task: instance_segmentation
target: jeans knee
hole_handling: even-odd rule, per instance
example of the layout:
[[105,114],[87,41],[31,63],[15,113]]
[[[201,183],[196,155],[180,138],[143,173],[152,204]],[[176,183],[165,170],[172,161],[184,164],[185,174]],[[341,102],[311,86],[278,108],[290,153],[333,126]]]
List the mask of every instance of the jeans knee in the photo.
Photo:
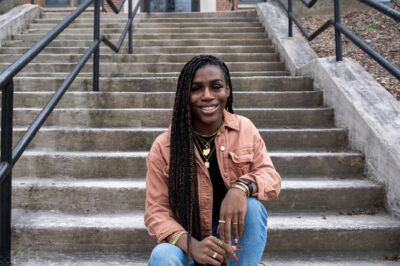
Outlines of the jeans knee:
[[247,202],[247,206],[246,219],[252,220],[256,219],[256,221],[260,222],[265,226],[267,226],[267,222],[268,216],[267,212],[262,203],[257,199],[253,197],[249,197]]
[[161,243],[163,244],[158,244],[152,251],[148,265],[150,266],[161,265],[181,265],[183,266],[185,261],[186,255],[180,248],[170,244],[166,243]]

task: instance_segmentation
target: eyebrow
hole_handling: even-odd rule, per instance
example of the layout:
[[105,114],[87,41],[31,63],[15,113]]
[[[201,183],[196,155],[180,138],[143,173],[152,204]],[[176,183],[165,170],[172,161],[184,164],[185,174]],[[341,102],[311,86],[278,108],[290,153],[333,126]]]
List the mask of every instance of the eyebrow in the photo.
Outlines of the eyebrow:
[[[213,79],[215,80],[211,80],[210,83],[219,82],[224,82],[224,80],[220,79]],[[202,82],[198,81],[196,82],[195,80],[192,84],[198,85],[196,84],[202,84]]]

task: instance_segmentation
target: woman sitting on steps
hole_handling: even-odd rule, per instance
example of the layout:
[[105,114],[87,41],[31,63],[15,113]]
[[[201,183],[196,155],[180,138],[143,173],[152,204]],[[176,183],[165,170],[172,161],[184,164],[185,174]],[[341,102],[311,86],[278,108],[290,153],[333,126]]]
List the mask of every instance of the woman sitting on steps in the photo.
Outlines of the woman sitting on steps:
[[148,265],[192,265],[196,264],[223,265],[257,265],[261,259],[266,242],[267,213],[260,201],[278,197],[280,190],[281,180],[272,163],[259,132],[249,119],[232,113],[232,86],[228,68],[224,63],[211,55],[193,57],[185,66],[179,76],[173,113],[172,123],[167,131],[156,138],[147,159],[146,194],[146,203],[145,224],[150,235],[157,238],[159,243],[152,252]]

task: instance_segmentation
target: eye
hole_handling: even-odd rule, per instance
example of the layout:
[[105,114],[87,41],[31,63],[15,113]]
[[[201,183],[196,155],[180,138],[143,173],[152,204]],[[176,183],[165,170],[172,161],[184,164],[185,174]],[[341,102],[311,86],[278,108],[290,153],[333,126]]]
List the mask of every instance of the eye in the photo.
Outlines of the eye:
[[199,90],[201,88],[198,86],[192,86],[191,89],[192,92],[195,91]]
[[215,84],[211,87],[216,90],[223,88],[221,87],[224,87],[218,84]]

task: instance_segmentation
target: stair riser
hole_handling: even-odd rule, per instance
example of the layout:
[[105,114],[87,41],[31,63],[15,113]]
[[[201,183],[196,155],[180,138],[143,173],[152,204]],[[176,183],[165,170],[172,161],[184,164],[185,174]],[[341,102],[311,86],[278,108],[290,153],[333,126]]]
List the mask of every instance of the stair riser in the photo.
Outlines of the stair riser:
[[[144,23],[140,22],[136,23],[134,21],[133,28],[174,28],[178,27],[187,28],[199,27],[208,28],[229,27],[233,28],[246,27],[260,27],[260,22],[207,22],[185,23],[172,23],[168,22],[162,23]],[[126,21],[121,23],[117,23],[101,22],[100,29],[107,28],[118,28],[122,29],[126,26]],[[55,27],[58,24],[54,23],[36,23],[28,25],[30,29],[51,28]],[[69,25],[69,28],[93,28],[93,23],[73,23]]]
[[[156,73],[165,72],[180,72],[184,66],[184,63],[166,63],[162,64],[140,63],[110,63],[104,62],[100,64],[100,73],[108,73],[109,75],[115,73],[121,74],[133,72],[158,72]],[[284,65],[280,62],[265,62],[267,63],[251,62],[245,64],[237,62],[227,63],[227,64],[230,71],[244,72],[247,71],[280,71],[284,70]],[[67,64],[69,63],[62,64],[44,63],[46,64],[38,63],[33,63],[26,66],[22,71],[25,72],[43,72],[47,73],[62,72],[70,72],[76,64]],[[92,63],[88,63],[80,70],[83,72],[88,72],[93,71],[93,67]],[[0,69],[4,70],[10,65],[5,63],[0,63]]]
[[[238,28],[226,27],[210,28],[205,31],[204,28],[197,28],[199,27],[191,28],[178,28],[180,27],[172,28],[149,28],[143,29],[133,27],[133,32],[136,33],[146,34],[147,33],[205,33],[203,32],[212,33],[263,33],[265,28],[259,27],[240,27]],[[74,28],[70,29],[66,28],[61,34],[75,34],[73,33],[82,34],[88,34],[93,33],[93,28],[80,28],[82,29]],[[121,34],[122,31],[121,28],[107,28],[101,30],[101,34]],[[33,29],[29,29],[27,33],[41,34],[45,35],[52,29],[50,26],[49,28]]]
[[[165,93],[92,93],[66,93],[58,104],[57,108],[72,108],[76,107],[97,108],[131,108],[135,105],[135,108],[173,108],[175,96],[175,92]],[[318,92],[309,92],[272,93],[249,93],[236,91],[234,95],[234,107],[249,108],[292,108],[319,107],[322,103],[322,93]],[[14,93],[14,108],[42,108],[53,95],[52,91],[47,93]]]
[[[66,176],[81,178],[98,178],[109,177],[144,178],[146,171],[145,156],[135,157],[95,156],[81,156],[77,155],[73,156],[55,155],[50,156],[25,154],[18,161],[13,171],[15,177],[22,176],[26,177],[33,176],[43,177]],[[363,171],[363,158],[358,155],[338,155],[324,156],[320,155],[310,156],[293,156],[289,155],[281,156],[276,156],[271,153],[271,158],[277,170],[283,177],[290,176],[339,176],[360,175]]]
[[[157,63],[161,62],[176,63],[181,63],[183,64],[191,59],[196,54],[187,54],[183,55],[179,54],[173,55],[158,54],[148,55],[141,55],[113,54],[115,55],[107,54],[100,54],[100,62],[112,62],[116,63],[120,62],[125,63],[131,62],[132,63],[136,62]],[[221,60],[228,62],[262,62],[279,61],[279,55],[276,53],[254,53],[250,54],[212,54]],[[66,55],[48,54],[41,55],[40,53],[32,62],[35,63],[77,63],[83,55],[70,54]],[[0,55],[0,62],[5,63],[12,63],[18,59],[21,55],[17,54],[13,55],[9,54]],[[92,63],[92,58],[87,61]]]
[[[233,93],[236,91],[283,91],[310,91],[313,87],[311,79],[307,78],[286,77],[266,78],[260,77],[258,78],[232,78]],[[100,78],[100,92],[106,92],[108,91],[112,92],[116,91],[123,92],[175,92],[178,79],[176,78],[134,78],[114,79]],[[15,91],[54,91],[60,86],[64,79],[32,78],[16,78],[14,81]],[[91,78],[77,78],[72,84],[69,90],[72,91],[91,91],[93,90]]]
[[[262,33],[204,33],[190,34],[192,33],[185,34],[179,33],[175,34],[159,33],[149,34],[145,34],[133,33],[133,40],[140,40],[175,39],[219,39],[217,38],[226,39],[262,39],[266,39],[266,34]],[[86,40],[93,41],[93,33],[91,34],[63,34],[56,38],[60,41],[65,40]],[[36,34],[22,34],[18,35],[14,35],[12,39],[14,40],[35,41],[42,39],[46,35]],[[107,39],[117,39],[120,37],[120,33],[118,34],[105,34],[103,33]]]
[[[230,17],[224,18],[217,18],[213,17],[203,18],[142,18],[138,17],[134,19],[133,24],[144,23],[180,23],[184,24],[189,23],[226,23],[233,22],[237,23],[238,22],[247,23],[251,22],[252,23],[258,23],[258,18],[250,18],[246,17],[242,18],[240,17],[228,18]],[[107,17],[102,19],[100,15],[100,23],[126,23],[128,19],[127,14],[125,16],[121,16],[117,18],[113,18]],[[63,20],[59,19],[40,18],[35,20],[35,23],[44,24],[58,24]],[[92,24],[95,18],[81,18],[79,17],[73,21],[73,24]]]
[[[144,189],[132,188],[89,188],[83,187],[75,188],[58,186],[58,188],[21,185],[13,186],[13,207],[34,210],[51,210],[56,209],[64,212],[93,213],[109,212],[107,213],[126,212],[144,210],[146,193]],[[383,203],[384,191],[376,186],[375,188],[329,189],[282,189],[278,200],[267,201],[263,201],[264,206],[270,213],[276,211],[305,211],[316,210],[320,211],[329,210],[346,210],[376,208],[383,208]]]
[[[180,72],[162,72],[158,73],[144,72],[133,72],[125,74],[113,73],[100,73],[100,78],[122,78],[120,77],[129,78],[178,78]],[[290,79],[290,73],[286,71],[251,71],[249,72],[230,72],[231,78],[246,77],[253,77],[257,78],[262,77],[266,78],[273,77],[280,77],[285,76]],[[21,72],[16,76],[23,78],[23,77],[28,78],[50,78],[64,78],[70,73],[64,72],[45,73],[35,72]],[[80,72],[77,77],[81,78],[92,79],[94,73],[90,72]]]
[[[148,132],[122,131],[118,130],[114,131],[100,131],[92,130],[82,131],[48,130],[39,132],[30,145],[29,148],[36,150],[83,151],[106,150],[130,151],[137,150],[149,150],[154,140],[162,131],[152,131]],[[347,131],[342,130],[322,131],[298,132],[281,131],[260,132],[263,138],[269,151],[280,150],[317,150],[328,151],[338,149],[343,149],[347,144]],[[24,131],[19,131],[14,134],[14,144],[23,136]]]
[[[152,249],[155,245],[155,240],[150,238],[145,230],[132,229],[128,230],[108,229],[97,229],[77,228],[73,230],[67,230],[59,231],[55,230],[25,229],[13,229],[13,250],[17,252],[40,251],[46,250],[47,251],[71,254],[90,252],[94,252],[104,254],[131,254],[139,251],[142,254],[150,254]],[[311,230],[313,229],[283,230],[269,228],[267,244],[265,252],[272,252],[276,251],[283,252],[297,251],[302,252],[337,251],[344,251],[348,252],[357,251],[362,251],[393,250],[393,247],[400,245],[400,230],[396,229],[359,230],[355,229],[351,230],[336,229],[328,230]],[[287,241],[290,239],[294,241]]]
[[[192,47],[134,47],[134,54],[145,54],[168,53],[185,53],[196,54],[207,53],[211,54],[216,53],[269,53],[275,51],[274,47],[270,45],[265,45],[261,46],[254,46],[250,47],[246,46],[214,46]],[[72,47],[48,47],[44,49],[42,53],[45,54],[53,53],[56,54],[84,54],[88,48]],[[27,51],[29,47],[25,48],[19,48],[15,46],[10,47],[4,47],[0,48],[0,52],[4,54],[8,53],[15,54],[21,54]],[[100,54],[116,54],[108,47],[101,46],[100,50]],[[124,46],[121,48],[120,53],[128,53],[128,48]]]
[[[222,17],[237,18],[253,18],[257,15],[255,11],[235,11],[234,13],[230,12],[190,12],[174,13],[173,16],[175,18],[218,18]],[[137,13],[135,18],[171,18],[171,13]],[[66,17],[70,13],[60,12],[45,12],[41,14],[41,18],[57,19]],[[101,13],[101,18],[113,18],[126,17],[126,14],[119,14],[117,15],[111,12],[109,13]],[[80,14],[80,18],[93,18],[93,13],[91,12],[85,13]]]
[[[98,127],[102,128],[107,127],[168,127],[171,121],[172,113],[172,109],[156,109],[152,110],[140,109],[139,110],[125,109],[100,110],[96,109],[55,109],[44,124],[45,126],[80,127]],[[258,127],[301,127],[316,128],[333,126],[333,109],[297,109],[281,110],[267,109],[265,110],[236,110],[236,113],[246,116]],[[26,110],[16,109],[14,112],[14,126],[29,126],[37,116],[40,110]]]
[[[267,45],[271,45],[271,41],[267,39],[233,39],[229,40],[221,39],[186,39],[182,40],[172,39],[159,40],[155,39],[142,40],[138,39],[133,39],[133,48],[136,52],[136,47],[163,46],[215,46],[238,46]],[[92,44],[92,40],[82,40],[77,39],[73,40],[55,40],[50,43],[47,47],[88,47]],[[21,47],[30,47],[34,45],[38,41],[32,41],[14,40],[9,42],[4,46]],[[118,39],[110,39],[111,42],[115,44],[118,42]],[[128,47],[128,41],[125,41],[122,47]],[[105,46],[103,43],[100,45]]]

